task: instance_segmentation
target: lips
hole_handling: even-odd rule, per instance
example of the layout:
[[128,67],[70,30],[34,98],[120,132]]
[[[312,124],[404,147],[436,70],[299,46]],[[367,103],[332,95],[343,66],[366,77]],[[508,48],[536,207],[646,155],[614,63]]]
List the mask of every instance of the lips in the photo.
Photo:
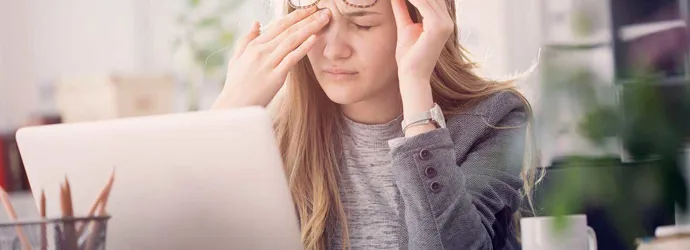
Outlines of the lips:
[[325,72],[329,74],[336,75],[354,75],[358,73],[357,71],[342,69],[343,68],[330,67],[332,68],[327,68],[323,70]]

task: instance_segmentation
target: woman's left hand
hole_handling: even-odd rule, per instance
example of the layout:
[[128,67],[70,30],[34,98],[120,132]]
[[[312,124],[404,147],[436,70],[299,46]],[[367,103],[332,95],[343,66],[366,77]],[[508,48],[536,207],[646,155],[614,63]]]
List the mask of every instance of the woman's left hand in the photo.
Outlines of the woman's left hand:
[[[433,107],[433,98],[430,84],[431,76],[439,58],[441,52],[454,30],[454,23],[448,11],[445,0],[409,0],[419,11],[423,18],[421,23],[414,23],[409,13],[406,0],[391,0],[394,15],[396,20],[397,30],[396,61],[397,61],[399,82],[403,105],[404,117],[410,117],[416,114],[427,111]],[[411,127],[406,132],[406,136],[412,136],[436,129],[434,125],[428,125]]]
[[391,0],[397,27],[397,32],[396,59],[398,66],[399,74],[416,78],[422,78],[429,79],[438,60],[440,54],[443,48],[448,41],[454,29],[454,23],[448,11],[446,4],[446,0],[409,0],[409,2],[417,8],[423,17],[422,23],[414,23],[409,13],[406,0]]

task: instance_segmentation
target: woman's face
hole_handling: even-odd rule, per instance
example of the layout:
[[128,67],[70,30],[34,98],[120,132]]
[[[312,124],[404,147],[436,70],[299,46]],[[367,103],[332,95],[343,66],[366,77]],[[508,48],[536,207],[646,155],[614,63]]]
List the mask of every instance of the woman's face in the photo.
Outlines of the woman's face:
[[311,51],[307,55],[320,85],[331,100],[342,105],[351,104],[379,97],[385,97],[385,93],[397,93],[397,65],[395,60],[396,36],[396,27],[390,0],[379,0],[377,4],[368,8],[357,8],[348,6],[341,0],[322,0],[316,5],[320,8],[327,8],[331,10],[332,18],[329,24],[316,36],[317,40]]

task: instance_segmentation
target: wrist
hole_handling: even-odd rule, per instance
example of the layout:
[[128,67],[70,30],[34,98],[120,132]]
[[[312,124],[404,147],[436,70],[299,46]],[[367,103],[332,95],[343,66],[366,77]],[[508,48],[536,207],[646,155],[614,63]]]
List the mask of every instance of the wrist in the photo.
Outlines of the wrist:
[[230,92],[226,90],[222,90],[213,105],[211,110],[216,110],[234,108],[249,106],[253,105],[252,103],[241,95],[239,96]]
[[401,87],[413,87],[421,85],[429,85],[431,77],[429,76],[421,76],[414,74],[399,74],[398,77]]
[[409,127],[405,132],[405,137],[411,137],[424,133],[432,131],[437,129],[437,126],[434,124],[424,124],[422,125],[417,125]]
[[409,117],[415,114],[427,111],[432,108],[434,104],[432,92],[429,79],[423,80],[412,78],[401,78],[400,84],[399,84],[403,107],[403,115]]
[[[400,80],[400,89],[403,106],[403,117],[412,117],[420,113],[427,112],[433,108],[434,104],[432,92],[430,84],[430,78],[402,77],[401,75]],[[418,125],[414,125],[408,128],[405,132],[405,137],[410,137],[437,129],[436,124],[422,124]]]

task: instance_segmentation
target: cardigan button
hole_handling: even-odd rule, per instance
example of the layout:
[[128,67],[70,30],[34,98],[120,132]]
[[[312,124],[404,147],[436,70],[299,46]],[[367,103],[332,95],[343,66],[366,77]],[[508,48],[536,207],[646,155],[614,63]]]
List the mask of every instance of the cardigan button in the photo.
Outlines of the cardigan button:
[[432,182],[434,183],[431,183],[430,187],[432,192],[437,193],[441,191],[442,186],[441,184],[437,182]]
[[427,160],[431,157],[431,153],[427,150],[425,149],[420,151],[419,156],[421,160]]
[[425,175],[429,178],[433,178],[437,176],[437,170],[433,167],[427,167],[425,170]]

